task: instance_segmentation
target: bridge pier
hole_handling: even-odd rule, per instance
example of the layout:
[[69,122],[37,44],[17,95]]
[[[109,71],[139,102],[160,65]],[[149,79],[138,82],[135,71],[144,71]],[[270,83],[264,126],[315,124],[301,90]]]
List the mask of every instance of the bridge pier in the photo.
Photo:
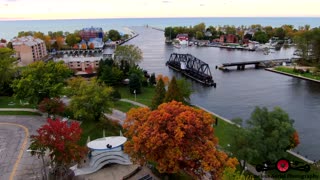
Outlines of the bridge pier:
[[259,69],[259,64],[255,64],[255,69]]
[[237,70],[244,70],[245,69],[245,65],[237,65]]

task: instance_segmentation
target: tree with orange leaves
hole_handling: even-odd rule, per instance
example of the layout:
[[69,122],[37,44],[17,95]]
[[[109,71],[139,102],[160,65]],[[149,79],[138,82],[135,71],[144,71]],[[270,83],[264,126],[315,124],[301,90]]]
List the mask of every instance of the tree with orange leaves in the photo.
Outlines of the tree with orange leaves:
[[94,49],[95,47],[93,43],[90,43],[89,46],[90,49]]
[[193,177],[199,179],[203,177],[205,173],[210,173],[213,179],[220,179],[226,166],[234,169],[238,161],[234,158],[229,158],[226,153],[217,150],[218,139],[214,135],[214,130],[212,126],[214,121],[211,115],[202,110],[193,108],[189,106],[184,105],[180,102],[172,101],[172,102],[161,104],[156,110],[152,111],[148,108],[131,109],[127,114],[127,118],[123,126],[127,130],[125,134],[128,139],[125,145],[125,152],[129,154],[132,160],[137,163],[144,164],[148,162],[155,162],[157,170],[161,173],[176,173],[180,171],[184,171]]
[[158,74],[156,78],[157,83],[159,80],[159,79],[163,79],[162,80],[166,86],[167,85],[168,85],[170,80],[168,76],[163,76],[162,74]]

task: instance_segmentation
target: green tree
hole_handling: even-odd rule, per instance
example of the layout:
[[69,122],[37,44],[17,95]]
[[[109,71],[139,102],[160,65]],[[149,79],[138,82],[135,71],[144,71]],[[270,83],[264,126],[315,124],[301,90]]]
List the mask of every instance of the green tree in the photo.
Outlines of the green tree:
[[2,85],[5,83],[6,83],[12,79],[15,72],[16,72],[15,65],[16,59],[11,56],[15,53],[14,52],[12,49],[6,48],[0,48],[0,85]]
[[138,63],[142,61],[142,52],[140,48],[134,45],[124,45],[122,46],[117,46],[117,47],[114,53],[115,61],[115,63],[120,64],[121,61],[126,61],[131,67]]
[[187,81],[184,79],[178,79],[177,82],[178,87],[180,92],[183,99],[182,103],[183,102],[185,104],[190,104],[190,97],[193,91],[192,90],[191,83]]
[[168,89],[165,96],[164,102],[170,102],[174,100],[179,102],[183,102],[183,98],[184,99],[179,88],[175,77],[173,77],[170,82],[168,88]]
[[193,27],[193,31],[195,32],[199,31],[200,32],[205,32],[206,28],[206,27],[205,23],[201,22],[203,23],[200,23],[196,25]]
[[[258,155],[257,151],[251,147],[255,146],[252,144],[253,140],[254,137],[252,137],[249,130],[241,127],[242,123],[242,119],[235,119],[232,121],[236,123],[236,125],[233,125],[232,131],[228,133],[230,133],[232,138],[231,137],[230,147],[228,147],[228,150],[237,158],[242,169],[242,173],[245,169],[247,161],[252,162],[253,159],[254,161],[254,157]],[[241,163],[241,160],[243,160],[243,163]]]
[[171,27],[166,27],[165,29],[165,33],[164,34],[166,38],[171,39],[173,39],[177,36],[174,36],[173,28]]
[[154,86],[156,84],[156,80],[155,73],[152,73],[149,80],[149,84],[152,86]]
[[[114,89],[103,84],[99,84],[95,78],[87,82],[84,78],[80,78],[72,83],[71,84],[69,80],[69,84],[72,92],[74,92],[73,97],[72,95],[69,108],[73,113],[75,117],[81,120],[94,121],[92,120],[99,121],[101,116],[105,113],[110,112],[113,105],[112,103],[112,99],[111,95]],[[73,89],[78,88],[79,89]]]
[[7,48],[12,49],[13,49],[13,47],[12,42],[8,42],[7,44]]
[[165,87],[164,83],[162,79],[159,79],[159,81],[157,83],[155,91],[155,95],[153,97],[151,107],[152,110],[157,109],[158,106],[164,102],[164,100],[166,93]]
[[195,39],[202,40],[204,37],[204,33],[199,31],[197,31],[195,37],[197,38]]
[[71,33],[73,34],[69,34],[66,36],[66,40],[65,40],[68,45],[68,46],[72,47],[76,44],[81,42],[81,38],[79,34],[77,34]]
[[108,34],[108,38],[112,40],[113,41],[117,41],[121,39],[121,35],[120,34],[117,30],[112,29],[110,30],[109,30]]
[[254,34],[253,39],[253,40],[258,41],[260,43],[264,43],[268,42],[269,39],[267,34],[265,32],[261,31],[258,31]]
[[67,78],[71,76],[72,71],[65,65],[63,61],[57,62],[50,61],[46,63],[42,61],[37,61],[27,66],[22,72],[20,78],[14,80],[12,85],[15,95],[19,99],[27,99],[30,103],[34,103],[38,104],[42,99],[46,98],[56,97],[60,95],[64,86],[64,82]]
[[279,38],[281,40],[283,40],[284,39],[286,35],[284,29],[281,27],[277,28],[275,28],[275,36]]
[[285,157],[286,153],[291,144],[291,138],[295,132],[293,125],[293,120],[289,118],[289,115],[279,107],[275,107],[273,111],[269,112],[267,108],[261,108],[257,107],[251,115],[251,118],[247,122],[248,124],[249,136],[253,137],[250,143],[251,148],[255,150],[256,153],[252,154],[256,162],[260,162],[269,161],[274,162],[280,158]]
[[130,93],[134,94],[134,91],[136,94],[140,94],[141,92],[141,81],[138,75],[134,73],[132,73],[129,78],[130,82],[129,80],[129,87]]

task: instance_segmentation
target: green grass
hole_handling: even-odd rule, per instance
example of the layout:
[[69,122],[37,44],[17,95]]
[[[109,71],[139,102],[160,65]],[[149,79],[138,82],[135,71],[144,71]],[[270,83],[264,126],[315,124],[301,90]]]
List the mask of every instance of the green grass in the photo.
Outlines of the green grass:
[[132,108],[138,108],[139,106],[134,105],[130,103],[121,101],[116,101],[114,104],[114,108],[123,112],[127,112]]
[[[2,96],[0,96],[0,108],[33,108],[36,106],[31,104],[28,105],[24,105],[20,104],[20,101],[15,99],[14,97]],[[10,104],[12,105],[9,105]]]
[[302,73],[302,74],[297,72],[293,72],[294,69],[293,68],[283,67],[276,67],[275,70],[282,72],[288,73],[290,74],[304,77],[316,80],[320,80],[320,76],[315,76],[311,73],[310,72]]
[[41,114],[36,112],[21,111],[0,111],[0,115],[30,115],[41,116]]
[[82,135],[79,144],[82,145],[86,145],[88,137],[89,135],[91,141],[98,138],[102,138],[103,136],[103,130],[105,130],[105,135],[106,137],[111,136],[119,136],[120,132],[121,129],[122,131],[122,127],[118,124],[113,121],[107,120],[103,120],[105,121],[83,121],[81,124],[82,131]]
[[[142,93],[136,95],[136,101],[140,103],[144,104],[148,106],[151,106],[152,99],[155,93],[155,87],[142,87]],[[121,95],[121,98],[126,99],[132,100],[135,101],[135,96],[129,92],[129,87],[127,86],[122,86],[118,87],[114,87],[120,92]]]
[[231,124],[218,118],[218,125],[213,127],[214,129],[215,136],[218,137],[219,141],[219,145],[224,148],[227,147],[227,144],[230,144],[232,137],[230,132],[231,132],[234,127],[235,126]]

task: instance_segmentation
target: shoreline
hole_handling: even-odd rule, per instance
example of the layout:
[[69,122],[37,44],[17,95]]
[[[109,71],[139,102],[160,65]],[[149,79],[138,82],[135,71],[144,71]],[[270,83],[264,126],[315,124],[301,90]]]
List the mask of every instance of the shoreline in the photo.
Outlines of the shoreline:
[[280,74],[289,76],[305,80],[317,83],[320,83],[320,80],[317,80],[305,77],[292,74],[284,72],[279,71],[274,69],[275,68],[265,68],[266,71],[268,71]]
[[[193,105],[207,112],[224,121],[230,124],[237,125],[239,127],[241,127],[230,120],[219,115],[211,111],[207,110],[207,109],[196,104]],[[314,164],[315,162],[307,158],[302,156],[303,155],[298,154],[295,152],[291,150],[287,150],[287,154],[288,153],[302,160],[303,161],[305,161],[307,163]]]

